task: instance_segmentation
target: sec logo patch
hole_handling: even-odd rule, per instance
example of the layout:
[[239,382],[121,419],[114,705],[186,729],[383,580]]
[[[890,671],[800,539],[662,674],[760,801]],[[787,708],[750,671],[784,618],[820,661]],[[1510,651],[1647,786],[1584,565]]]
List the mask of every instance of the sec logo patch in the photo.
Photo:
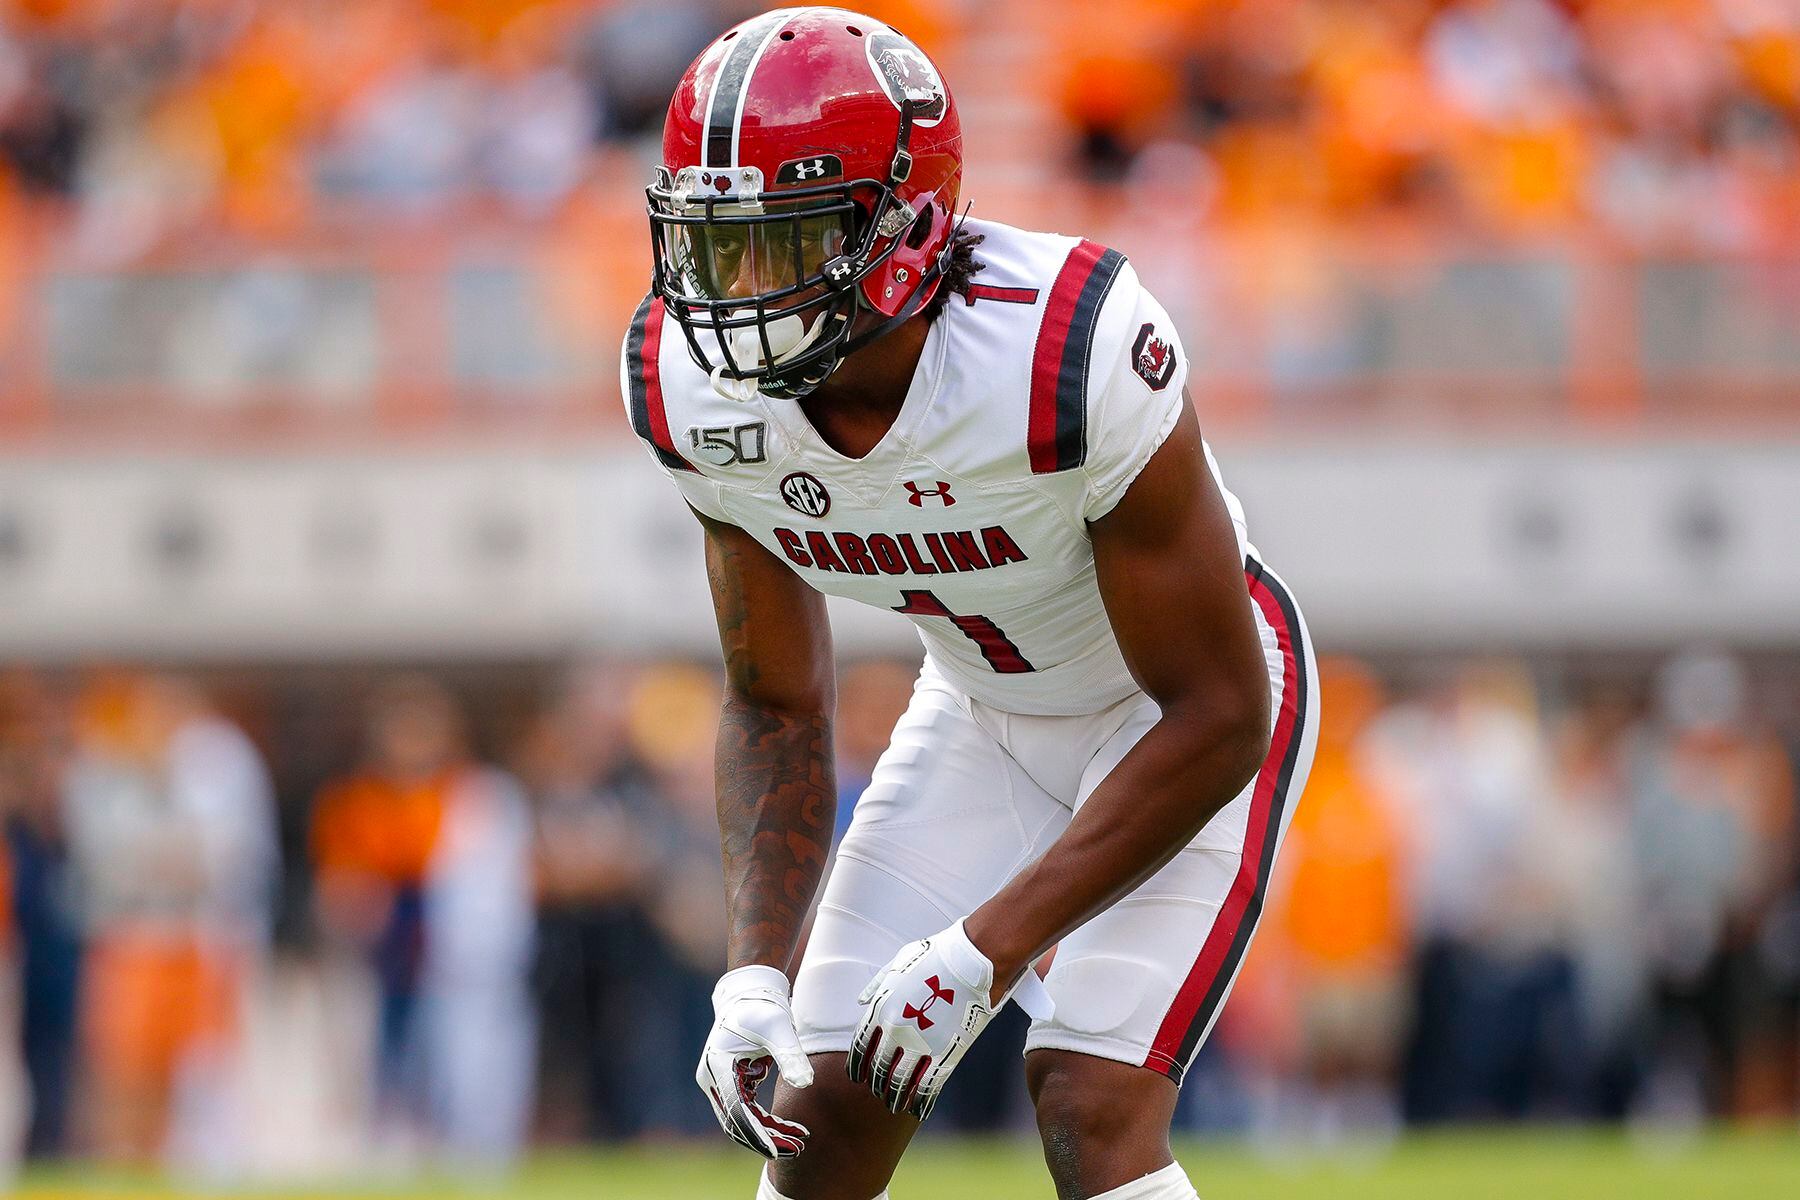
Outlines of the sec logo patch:
[[809,473],[802,471],[788,474],[780,481],[779,490],[785,503],[794,510],[810,517],[824,517],[829,511],[831,502],[828,491],[818,479]]

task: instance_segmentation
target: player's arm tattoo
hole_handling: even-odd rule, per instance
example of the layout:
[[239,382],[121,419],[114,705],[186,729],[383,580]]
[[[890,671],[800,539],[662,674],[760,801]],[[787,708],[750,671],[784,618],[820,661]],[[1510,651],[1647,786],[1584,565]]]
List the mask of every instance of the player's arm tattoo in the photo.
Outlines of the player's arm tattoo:
[[794,717],[728,699],[721,719],[717,763],[717,798],[728,909],[730,915],[729,960],[733,966],[758,962],[786,968],[823,872],[830,839],[833,789],[829,721],[822,715]]
[[829,638],[819,597],[743,532],[708,521],[707,562],[727,676],[715,762],[717,805],[729,926],[728,961],[732,967],[761,962],[786,970],[824,871],[834,822],[835,788],[831,727],[832,685]]

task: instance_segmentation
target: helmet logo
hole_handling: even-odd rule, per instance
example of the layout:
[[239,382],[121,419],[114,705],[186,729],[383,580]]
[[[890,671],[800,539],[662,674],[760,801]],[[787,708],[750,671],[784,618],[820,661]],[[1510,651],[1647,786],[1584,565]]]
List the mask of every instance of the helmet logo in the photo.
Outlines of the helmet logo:
[[948,106],[947,90],[936,68],[918,47],[896,32],[885,30],[865,39],[866,54],[875,77],[898,110],[908,100],[924,104],[915,114],[914,123],[921,127],[933,127],[944,117]]
[[843,176],[842,160],[836,155],[826,154],[790,160],[782,164],[777,170],[774,181],[777,185],[809,183]]
[[842,289],[854,281],[857,265],[854,259],[848,256],[841,255],[833,258],[824,264],[822,270],[828,284],[836,289]]
[[824,485],[814,476],[803,471],[788,474],[780,482],[779,491],[788,507],[807,516],[818,518],[826,515],[830,508],[830,497]]

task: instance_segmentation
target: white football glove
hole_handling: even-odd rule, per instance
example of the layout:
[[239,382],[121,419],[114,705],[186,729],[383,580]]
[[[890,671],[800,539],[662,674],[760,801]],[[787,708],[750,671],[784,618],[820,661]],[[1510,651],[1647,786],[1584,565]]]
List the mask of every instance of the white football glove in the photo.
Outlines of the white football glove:
[[892,1113],[908,1112],[923,1121],[930,1114],[952,1069],[1005,1001],[1013,998],[1032,1017],[1046,1020],[1054,1013],[1050,997],[1034,970],[1028,969],[998,1005],[990,1006],[988,998],[994,985],[994,966],[969,940],[960,921],[938,935],[906,945],[870,982],[858,999],[867,1008],[849,1054],[848,1071],[853,1080],[867,1084]]
[[804,1088],[813,1083],[813,1068],[800,1046],[791,1011],[788,979],[782,972],[770,966],[752,965],[731,970],[718,981],[713,993],[715,1021],[704,1046],[695,1080],[707,1096],[722,1128],[734,1141],[770,1159],[798,1156],[809,1132],[805,1126],[779,1118],[756,1102],[756,1089],[768,1075],[771,1061],[792,1086]]

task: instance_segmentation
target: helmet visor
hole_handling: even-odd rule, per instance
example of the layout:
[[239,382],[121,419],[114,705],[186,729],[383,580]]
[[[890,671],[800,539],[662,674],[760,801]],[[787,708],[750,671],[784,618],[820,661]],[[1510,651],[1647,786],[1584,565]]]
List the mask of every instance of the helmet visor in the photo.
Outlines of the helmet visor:
[[735,217],[723,214],[705,223],[672,223],[667,231],[668,274],[682,292],[694,300],[726,301],[795,292],[817,278],[828,261],[844,253],[851,238],[847,214],[840,210],[821,213],[798,209],[792,212]]

